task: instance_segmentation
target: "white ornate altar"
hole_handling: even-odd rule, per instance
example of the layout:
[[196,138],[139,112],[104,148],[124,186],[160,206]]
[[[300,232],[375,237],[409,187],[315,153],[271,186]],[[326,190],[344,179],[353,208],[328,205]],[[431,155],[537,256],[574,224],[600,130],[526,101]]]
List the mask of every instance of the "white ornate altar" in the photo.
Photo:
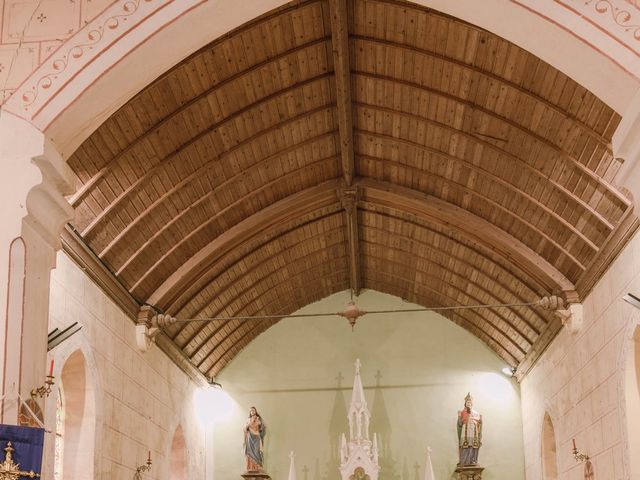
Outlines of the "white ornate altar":
[[367,406],[360,374],[361,362],[357,359],[355,365],[355,374],[350,408],[348,412],[349,428],[350,437],[348,443],[343,432],[340,444],[340,471],[342,480],[377,480],[379,472],[377,436],[373,433],[373,442],[369,437],[369,425],[371,416]]

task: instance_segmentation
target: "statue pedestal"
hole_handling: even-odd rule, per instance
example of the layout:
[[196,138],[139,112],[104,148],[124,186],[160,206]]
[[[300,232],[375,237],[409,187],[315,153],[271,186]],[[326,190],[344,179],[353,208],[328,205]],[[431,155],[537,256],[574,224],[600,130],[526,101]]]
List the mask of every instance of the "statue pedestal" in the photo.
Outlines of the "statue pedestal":
[[266,472],[250,471],[246,472],[241,475],[242,476],[244,480],[271,480],[271,478]]
[[458,480],[482,480],[482,472],[484,469],[484,467],[468,465],[462,466],[459,465],[455,471],[456,476],[455,479]]

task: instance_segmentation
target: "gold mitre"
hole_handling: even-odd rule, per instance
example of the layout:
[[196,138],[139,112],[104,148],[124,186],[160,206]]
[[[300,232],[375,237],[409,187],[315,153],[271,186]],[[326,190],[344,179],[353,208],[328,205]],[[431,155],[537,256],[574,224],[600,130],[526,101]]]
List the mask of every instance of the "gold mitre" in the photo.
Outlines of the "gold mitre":
[[471,401],[473,401],[473,397],[471,395],[469,391],[468,393],[464,400],[465,400],[465,403],[470,400]]

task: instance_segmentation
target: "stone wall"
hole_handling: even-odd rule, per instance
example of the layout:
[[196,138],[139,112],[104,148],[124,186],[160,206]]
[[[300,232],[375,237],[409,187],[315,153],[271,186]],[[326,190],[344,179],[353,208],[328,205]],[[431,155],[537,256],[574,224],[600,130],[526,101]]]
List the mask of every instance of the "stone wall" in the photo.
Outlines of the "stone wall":
[[[236,402],[235,411],[227,421],[219,423],[214,434],[215,477],[219,479],[236,479],[244,466],[241,432],[250,406],[255,406],[264,418],[268,429],[265,447],[267,470],[274,480],[287,478],[290,451],[294,449],[298,480],[339,480],[339,435],[348,432],[347,413],[351,396],[356,357],[362,361],[361,377],[371,415],[370,435],[377,432],[380,446],[381,480],[422,480],[424,475],[427,446],[431,446],[434,471],[438,479],[450,479],[458,460],[456,418],[468,391],[474,396],[474,406],[483,416],[485,426],[479,460],[485,468],[483,480],[524,480],[524,464],[519,386],[500,371],[506,364],[478,338],[434,311],[363,316],[358,320],[353,333],[346,319],[335,316],[315,318],[293,318],[282,320],[250,343],[221,373],[217,379]],[[418,307],[399,298],[366,289],[358,298],[358,306],[367,311]],[[350,297],[345,290],[301,309],[300,313],[336,312],[342,310]]]
[[584,302],[584,322],[581,329],[574,335],[563,329],[521,384],[526,473],[526,479],[542,479],[541,440],[544,412],[548,412],[553,422],[556,440],[559,479],[584,479],[584,464],[577,463],[572,456],[572,438],[576,439],[577,447],[591,457],[596,479],[605,480],[640,479],[640,471],[635,471],[629,452],[627,433],[626,397],[628,388],[637,389],[637,378],[627,385],[625,367],[633,346],[632,338],[638,319],[638,311],[622,300],[622,295],[628,292],[640,294],[640,235],[636,235],[612,265]]
[[[195,386],[181,370],[154,345],[146,354],[139,353],[135,345],[134,324],[64,253],[58,253],[57,269],[52,272],[50,302],[50,330],[56,327],[63,328],[76,321],[82,324],[82,331],[49,353],[55,360],[54,374],[58,380],[66,359],[79,348],[86,359],[87,388],[93,391],[96,413],[95,446],[85,445],[86,451],[66,452],[79,458],[94,454],[94,478],[104,480],[132,480],[136,466],[143,464],[150,449],[153,460],[152,471],[144,475],[144,479],[169,479],[169,453],[176,427],[181,424],[186,440],[189,478],[204,478],[204,432],[195,415],[192,398]],[[52,434],[46,436],[45,467],[45,478],[52,478],[54,439]],[[47,399],[46,412],[47,429],[55,430],[55,394]]]

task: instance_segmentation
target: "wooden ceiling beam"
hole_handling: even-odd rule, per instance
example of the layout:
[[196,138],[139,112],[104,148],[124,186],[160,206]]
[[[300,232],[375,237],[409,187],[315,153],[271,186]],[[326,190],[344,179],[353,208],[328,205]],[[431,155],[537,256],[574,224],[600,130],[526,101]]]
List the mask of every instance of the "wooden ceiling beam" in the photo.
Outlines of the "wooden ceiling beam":
[[[525,303],[530,302],[532,298],[541,298],[536,292],[528,288],[527,283],[521,278],[517,277],[514,273],[507,270],[488,256],[483,256],[498,272],[489,273],[463,256],[456,254],[455,249],[446,255],[447,259],[452,260],[450,264],[437,260],[444,255],[444,248],[440,250],[412,236],[409,241],[413,249],[404,249],[401,245],[395,248],[400,252],[412,256],[419,256],[419,261],[427,263],[441,269],[453,272],[457,275],[465,276],[466,280],[479,288],[483,285],[494,285],[498,291],[503,292],[503,300],[507,303]],[[386,248],[385,244],[376,241],[376,238],[369,240],[371,231],[377,235],[388,236],[389,232],[368,224],[363,229],[362,241],[364,246],[368,243]],[[529,323],[531,328],[538,334],[543,330],[548,321],[537,311],[533,311],[533,316]],[[517,292],[513,289],[513,285],[526,285],[530,295],[524,296],[521,292]],[[468,272],[476,272],[480,281],[472,279]],[[416,223],[410,224],[425,231],[427,228]],[[468,247],[456,242],[456,245],[461,247],[468,251]],[[406,223],[404,219],[393,217],[396,221]],[[362,210],[368,214],[377,212],[367,212],[365,204]],[[455,243],[455,239],[449,238],[449,240]]]
[[[162,118],[154,124],[141,135],[128,144],[94,175],[71,197],[70,202],[74,207],[80,204],[83,199],[96,184],[117,166],[123,157],[133,149],[138,144],[151,136],[170,121],[178,115],[183,112],[202,101],[206,101],[207,97],[219,89],[237,80],[242,80],[243,77],[257,72],[268,64],[280,62],[290,56],[295,56],[305,49],[316,46],[321,44],[328,43],[329,38],[328,37],[302,44],[256,64],[247,69],[237,73],[205,90]],[[286,89],[275,92],[267,97],[257,100],[259,102],[282,93]],[[246,107],[238,111],[231,114],[232,117],[245,110]],[[155,83],[159,82],[162,79],[158,79]]]
[[457,96],[439,89],[407,80],[402,78],[365,71],[357,70],[352,70],[351,74],[354,76],[360,76],[398,84],[430,93],[438,97],[450,100],[460,105],[489,116],[503,123],[533,139],[538,143],[543,145],[551,150],[560,157],[565,160],[578,171],[582,173],[590,180],[597,184],[619,204],[627,207],[631,202],[624,194],[554,143],[517,122],[477,103]]
[[[470,298],[474,304],[500,304],[509,303],[514,300],[498,297],[485,286],[450,269],[442,268],[430,261],[429,257],[420,257],[410,256],[404,251],[382,243],[363,242],[365,252],[364,257],[365,261],[372,258],[378,261],[384,261],[402,268],[416,276],[420,276],[435,280],[442,287],[451,287],[461,295]],[[521,327],[513,323],[510,319],[498,312],[494,312],[496,316],[514,330],[518,335],[531,344],[540,333],[539,329],[523,316],[514,310],[514,315],[526,326],[527,332]],[[373,255],[372,248],[379,251],[382,247],[385,252],[395,254],[396,259],[388,259],[380,255]],[[419,269],[421,261],[428,265],[428,269]],[[473,295],[469,292],[474,289],[479,293]],[[402,259],[396,257],[401,253]]]
[[[420,123],[425,123],[446,131],[451,135],[459,135],[473,144],[492,151],[499,156],[517,164],[521,169],[534,177],[539,181],[543,181],[548,183],[565,198],[594,219],[607,231],[611,231],[614,227],[611,222],[577,195],[523,159],[504,149],[487,141],[471,132],[465,131],[435,120],[398,109],[394,109],[355,100],[354,105],[356,109],[361,108],[397,116]],[[576,231],[585,241],[590,242],[580,231],[544,204],[532,197],[525,191],[518,189],[498,176],[490,172],[480,165],[476,165],[463,158],[457,157],[429,146],[414,143],[416,146],[440,156],[445,156],[455,161],[464,163],[466,167],[497,181],[502,185],[518,192],[518,194],[537,204],[555,218],[567,227]],[[355,128],[354,133],[368,134],[370,130],[359,130]]]
[[[286,252],[290,248],[280,249],[278,253],[272,253],[278,244],[284,239],[301,237],[292,244],[292,249],[303,245],[309,241],[314,241],[318,236],[326,237],[344,231],[343,225],[323,231],[312,237],[302,237],[301,231],[309,227],[315,229],[319,227],[318,223],[330,222],[334,216],[342,219],[342,211],[335,207],[318,215],[315,211],[310,220],[304,220],[286,228],[284,231],[270,231],[262,237],[256,239],[255,244],[244,244],[242,250],[236,249],[223,257],[209,270],[205,276],[200,277],[196,283],[191,285],[177,301],[169,307],[174,316],[187,315],[191,317],[198,316],[204,308],[199,308],[195,310],[187,308],[197,297],[218,295],[222,291],[227,291],[233,284],[234,276],[243,277],[246,273],[246,265],[250,264],[258,268],[264,263],[278,259],[281,252]],[[227,277],[233,277],[229,282]],[[222,275],[223,271],[227,275]]]
[[[300,279],[300,284],[304,286],[303,290],[296,286],[292,287],[288,281],[282,281],[273,286],[270,285],[248,303],[240,301],[228,305],[224,308],[233,307],[233,312],[229,316],[245,316],[247,309],[250,305],[257,307],[249,314],[256,316],[261,314],[268,315],[278,315],[282,312],[272,308],[273,301],[279,301],[283,298],[294,298],[298,292],[300,301],[296,303],[299,307],[282,314],[287,315],[302,307],[315,301],[314,297],[309,296],[305,288],[312,292],[318,291],[313,283],[320,278],[318,274],[327,269],[327,264],[322,263],[291,276],[296,280]],[[197,343],[194,350],[188,356],[194,361],[200,351],[209,346],[211,351],[215,350],[224,340],[223,338],[213,345],[207,345],[216,338],[212,335],[208,335],[205,339]],[[334,279],[345,274],[347,270],[338,265],[343,262],[334,261],[329,263],[329,268]],[[255,320],[229,320],[224,323],[241,324],[262,321],[256,318]],[[344,283],[338,281],[331,284],[344,287]],[[276,300],[264,301],[268,294]],[[264,278],[257,283],[264,283],[269,281]],[[202,365],[202,360],[198,360],[197,366]],[[338,257],[337,260],[344,260],[344,257]],[[330,293],[340,291],[336,289]],[[231,334],[227,333],[225,337]]]
[[[219,156],[214,160],[205,163],[191,174],[176,184],[150,205],[114,237],[111,241],[99,254],[99,258],[105,258],[108,254],[129,232],[134,231],[137,225],[144,220],[150,218],[163,203],[179,193],[181,189],[185,188],[192,182],[207,175],[213,169],[221,164],[223,156]],[[253,165],[257,168],[268,168],[270,162],[286,154],[302,148],[311,146],[335,136],[336,131],[330,131],[316,136],[312,136],[299,143],[279,151],[272,155],[262,158]],[[221,189],[231,186],[233,182],[243,178],[247,172],[240,172],[223,181],[215,189],[211,190],[177,214],[163,226],[163,230],[172,224],[179,221],[194,208],[203,202],[207,201]],[[141,252],[137,251],[131,256],[134,257]],[[159,230],[154,236],[161,234]],[[130,258],[125,262],[131,262]]]
[[214,264],[227,253],[253,238],[264,234],[269,228],[292,221],[299,217],[333,204],[338,204],[337,191],[340,182],[336,179],[328,181],[297,193],[275,203],[230,228],[203,248],[184,263],[171,275],[148,297],[147,304],[167,306],[173,304],[186,288],[209,270],[210,266]]
[[[227,299],[225,304],[220,308],[211,309],[211,306],[215,299],[215,296],[195,314],[189,316],[192,318],[209,318],[221,316],[225,316],[223,312],[239,302],[242,303],[242,295],[246,294],[252,290],[256,291],[265,281],[269,282],[271,290],[276,288],[284,282],[274,282],[272,275],[278,272],[271,272],[258,276],[247,283],[239,286],[235,283],[232,283],[226,287],[236,287],[236,292],[231,298]],[[322,266],[327,262],[322,262],[318,263],[318,252],[322,257],[328,249],[324,249],[299,258],[291,259],[284,259],[288,265],[295,266],[300,262],[309,263],[315,267],[308,269],[303,269],[298,272],[290,272],[284,283],[288,283],[293,279],[305,274],[310,270],[316,269],[320,266]],[[200,328],[196,328],[186,340],[178,342],[182,348],[187,347],[196,340],[199,335],[207,329],[205,323]],[[193,357],[214,334],[210,332],[188,356]],[[282,262],[271,262],[275,269]],[[265,292],[254,298],[255,301],[259,300]],[[346,258],[346,255],[335,256],[338,259]],[[286,252],[281,252],[280,257],[286,257]],[[329,249],[335,249],[336,245],[334,244]],[[236,313],[227,315],[233,317]],[[265,312],[271,316],[272,312]]]
[[429,195],[390,183],[368,179],[358,179],[356,184],[363,189],[362,194],[363,201],[368,201],[399,210],[430,222],[436,222],[446,228],[452,228],[470,241],[475,242],[503,257],[507,261],[515,262],[520,268],[534,279],[550,293],[571,292],[575,291],[575,285],[546,260],[520,241],[487,221],[463,209]]
[[[366,257],[367,264],[374,263],[383,264],[391,269],[375,268],[376,274],[382,273],[404,281],[430,291],[450,300],[449,306],[461,306],[487,304],[484,301],[466,291],[467,285],[461,285],[450,282],[446,282],[436,275],[422,271],[409,271],[407,263],[400,262],[382,257],[376,257],[369,255]],[[503,335],[525,356],[527,349],[516,341],[521,339],[528,347],[534,342],[522,330],[501,314],[494,310],[485,309],[475,312],[483,318],[486,322]],[[392,270],[411,272],[411,279],[398,274]],[[448,306],[438,304],[436,305],[425,305],[426,308],[433,307]],[[418,281],[418,277],[428,279],[429,283],[422,281]],[[509,335],[509,328],[513,331],[515,339]]]
[[350,286],[353,294],[357,296],[360,292],[361,286],[360,273],[360,247],[358,223],[357,203],[358,201],[358,191],[357,187],[352,186],[350,187],[342,188],[339,194],[341,203],[345,211],[345,220],[347,232],[347,236],[349,256]]
[[340,152],[343,175],[347,187],[351,186],[355,173],[353,146],[353,121],[351,103],[351,83],[349,49],[349,38],[346,0],[329,0],[330,21],[331,27],[332,49],[334,62],[337,108],[340,144]]
[[329,6],[333,57],[334,62],[338,124],[339,128],[340,154],[344,181],[346,186],[341,193],[341,201],[345,211],[349,254],[350,282],[350,287],[353,294],[358,295],[360,291],[360,260],[358,230],[357,199],[357,189],[352,188],[353,180],[356,174],[355,169],[353,142],[353,117],[351,91],[348,19],[347,0],[329,0]]
[[[135,283],[130,287],[130,291],[135,294],[136,290],[140,289],[146,280],[152,277],[156,270],[160,268],[163,262],[170,258],[170,256],[186,245],[187,245],[210,225],[230,211],[244,203],[252,200],[257,203],[255,199],[262,195],[267,195],[271,194],[279,188],[283,184],[288,185],[300,183],[300,178],[304,173],[304,168],[289,172],[277,178],[252,191],[249,195],[240,198],[216,212],[211,214],[210,218],[200,224],[195,228],[187,232],[180,232],[183,236],[172,244],[171,248],[167,249],[153,264],[146,267],[145,272],[136,279]],[[120,275],[132,265],[132,258],[136,258],[153,242],[151,241],[161,235],[157,232],[153,237],[142,246],[116,273]],[[313,162],[314,165],[320,166],[322,171],[327,172],[330,168],[335,166],[335,158],[332,156]],[[166,227],[160,230],[165,231]],[[325,178],[329,176],[325,174]]]
[[410,45],[400,43],[390,40],[383,39],[360,34],[353,34],[349,37],[355,42],[363,42],[386,46],[390,48],[399,49],[403,51],[430,57],[458,67],[468,72],[476,73],[490,79],[495,82],[513,89],[523,96],[531,99],[543,105],[564,118],[578,125],[595,141],[606,147],[610,145],[610,141],[581,120],[547,99],[523,87],[519,84],[475,64],[471,64],[456,58],[429,50]]
[[[549,235],[541,228],[533,224],[524,216],[520,216],[515,212],[503,206],[501,202],[489,198],[480,191],[475,190],[446,177],[428,172],[397,162],[389,160],[358,155],[358,157],[364,159],[370,158],[376,161],[383,161],[387,165],[392,165],[400,171],[404,171],[410,174],[408,177],[417,182],[425,177],[437,178],[439,183],[447,185],[450,191],[456,192],[460,192],[460,198],[469,198],[476,199],[489,205],[489,212],[500,212],[501,219],[508,219],[515,226],[525,226],[535,237],[534,238],[540,237],[555,249],[570,260],[574,267],[582,273],[586,268],[583,262],[564,246]],[[595,255],[598,251],[598,247],[591,242],[587,240],[586,246],[590,248],[590,255]],[[371,134],[372,137],[381,138],[376,134]],[[397,143],[403,143],[403,140],[398,139]],[[525,211],[531,214],[531,209]]]
[[[115,198],[110,202],[108,206],[85,227],[82,232],[83,239],[90,236],[95,227],[101,223],[120,205],[132,194],[147,182],[152,181],[162,170],[167,168],[173,162],[179,163],[185,159],[181,156],[187,148],[197,143],[222,126],[232,122],[236,119],[235,115],[231,115],[220,122],[209,127],[189,140],[173,151],[167,156],[162,158],[142,175],[137,178]],[[249,143],[302,120],[305,120],[318,114],[330,112],[332,109],[330,104],[323,104],[312,109],[287,118],[256,132],[230,148],[216,153],[216,157],[220,160],[229,156]],[[325,78],[325,76],[312,78],[312,82]],[[187,179],[193,179],[196,174],[194,171]]]

